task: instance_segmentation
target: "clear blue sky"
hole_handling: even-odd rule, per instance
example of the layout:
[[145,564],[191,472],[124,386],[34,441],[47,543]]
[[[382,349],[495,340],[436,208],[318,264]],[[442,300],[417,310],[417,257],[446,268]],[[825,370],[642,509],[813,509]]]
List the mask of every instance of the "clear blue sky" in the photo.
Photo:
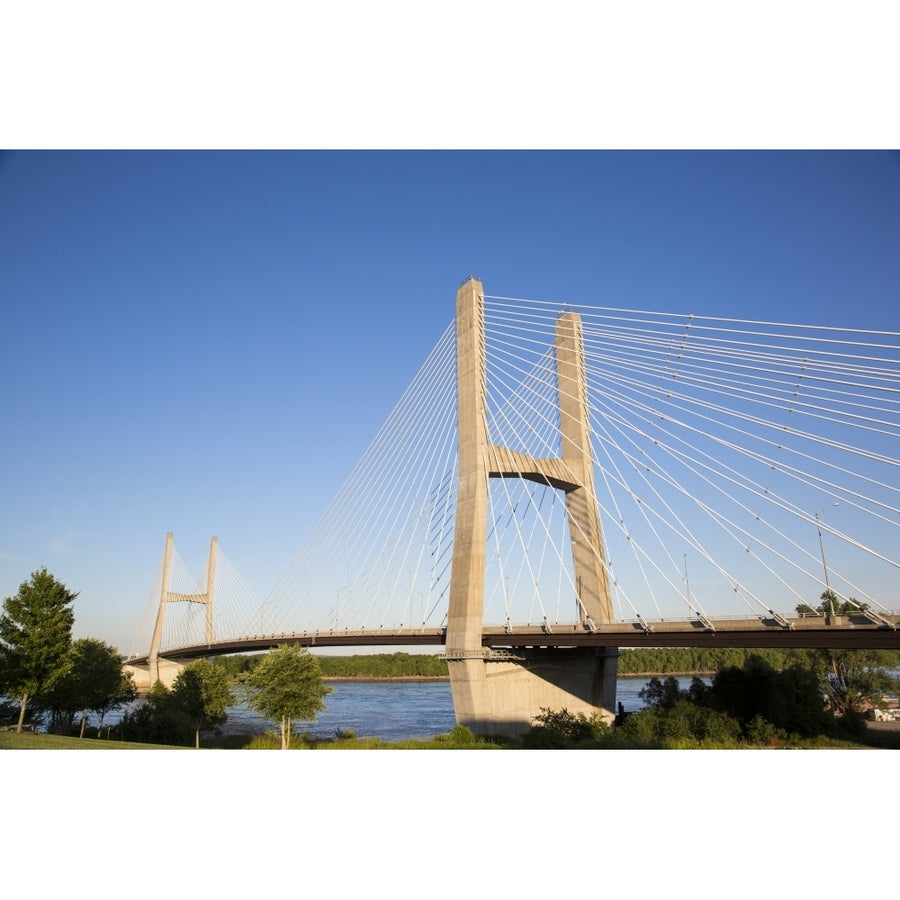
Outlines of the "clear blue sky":
[[76,592],[76,636],[96,636],[128,650],[150,594],[168,530],[192,572],[201,572],[210,535],[260,597],[275,583],[452,317],[457,284],[471,274],[480,276],[488,293],[593,305],[900,330],[900,154],[887,152],[89,152],[20,152],[0,154],[0,422],[0,598],[43,565]]

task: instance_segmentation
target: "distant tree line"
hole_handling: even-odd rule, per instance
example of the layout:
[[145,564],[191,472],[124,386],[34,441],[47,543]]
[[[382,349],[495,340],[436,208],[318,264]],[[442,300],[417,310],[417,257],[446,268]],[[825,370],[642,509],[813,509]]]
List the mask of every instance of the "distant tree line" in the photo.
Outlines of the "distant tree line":
[[[389,654],[363,654],[347,656],[332,656],[312,654],[318,661],[322,679],[356,678],[361,679],[418,678],[448,678],[447,662],[437,655],[397,652]],[[220,663],[234,680],[246,680],[265,655],[235,655],[221,658]]]
[[[814,651],[799,649],[687,648],[623,648],[619,650],[618,673],[623,676],[698,675],[711,676],[723,669],[731,667],[741,668],[752,658],[762,660],[778,672],[794,664],[808,667],[813,664]],[[449,678],[447,662],[436,654],[412,654],[398,652],[392,653],[339,656],[314,655],[318,659],[322,678],[329,679]],[[224,656],[217,661],[234,680],[244,680],[264,656],[264,654]]]
[[751,657],[762,659],[774,669],[780,670],[796,663],[803,664],[807,662],[806,651],[800,650],[725,648],[624,648],[619,650],[618,671],[619,675],[712,675],[724,668],[744,666]]

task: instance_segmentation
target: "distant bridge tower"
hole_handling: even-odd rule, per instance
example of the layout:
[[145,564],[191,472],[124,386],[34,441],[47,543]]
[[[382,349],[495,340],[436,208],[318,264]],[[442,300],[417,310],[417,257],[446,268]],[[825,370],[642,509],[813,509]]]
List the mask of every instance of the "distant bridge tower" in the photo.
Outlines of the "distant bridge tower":
[[460,287],[457,296],[457,372],[459,473],[446,648],[456,720],[481,734],[514,734],[527,730],[543,708],[615,718],[617,648],[594,649],[533,647],[521,651],[519,660],[492,659],[482,646],[484,582],[489,478],[524,478],[564,491],[581,628],[588,630],[613,619],[613,614],[594,479],[580,315],[566,312],[557,320],[555,341],[562,455],[558,458],[533,457],[491,443],[487,432],[486,369],[482,283],[472,277]]
[[178,602],[200,603],[206,606],[205,634],[206,642],[210,643],[214,640],[213,617],[213,599],[215,587],[217,548],[217,536],[211,538],[207,570],[206,591],[202,594],[191,594],[173,593],[169,589],[173,535],[170,531],[166,537],[160,600],[148,658],[149,678],[150,686],[160,680],[169,686],[177,673],[182,667],[168,660],[160,660],[159,651],[167,604]]

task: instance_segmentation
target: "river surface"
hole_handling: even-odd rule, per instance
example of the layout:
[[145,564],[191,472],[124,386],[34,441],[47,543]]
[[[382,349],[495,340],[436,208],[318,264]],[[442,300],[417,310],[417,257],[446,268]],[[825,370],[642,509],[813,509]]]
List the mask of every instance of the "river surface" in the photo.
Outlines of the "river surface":
[[[315,722],[295,722],[295,732],[307,732],[311,738],[333,738],[338,731],[354,731],[358,737],[374,737],[389,741],[418,738],[427,739],[437,734],[449,732],[456,725],[449,681],[410,682],[396,681],[338,681],[326,683],[334,690],[325,697],[326,711],[320,713]],[[278,728],[277,724],[263,718],[242,703],[227,710],[228,719],[222,729],[224,734],[258,734]],[[650,680],[646,677],[619,678],[617,682],[617,699],[627,711],[635,711],[645,706],[638,693]],[[687,688],[692,680],[689,676],[677,679],[682,689]],[[116,724],[119,714],[109,714],[103,725]]]

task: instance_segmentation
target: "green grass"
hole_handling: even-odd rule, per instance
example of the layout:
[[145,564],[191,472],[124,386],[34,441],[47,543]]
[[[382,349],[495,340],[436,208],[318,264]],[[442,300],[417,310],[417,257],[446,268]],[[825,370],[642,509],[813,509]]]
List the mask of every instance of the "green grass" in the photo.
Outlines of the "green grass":
[[88,738],[69,737],[39,733],[28,733],[0,732],[0,750],[130,750],[141,749],[146,750],[189,749],[164,745],[146,744]]
[[[406,740],[390,742],[377,738],[343,737],[330,740],[308,742],[298,735],[292,740],[292,749],[345,750],[480,750],[503,749],[504,744],[471,739],[465,733],[455,730],[450,734],[438,735],[428,740]],[[30,732],[21,734],[0,731],[0,750],[181,750],[193,748],[88,738],[67,737]],[[822,737],[808,740],[776,742],[768,748],[756,748],[747,744],[734,745],[734,749],[768,749],[793,747],[799,749],[900,749],[900,731],[879,731],[869,728],[864,743]],[[200,749],[280,749],[280,738],[273,732],[251,738],[222,738],[216,745]],[[665,749],[700,749],[695,745],[683,745],[672,742]],[[709,746],[702,749],[729,749]]]

